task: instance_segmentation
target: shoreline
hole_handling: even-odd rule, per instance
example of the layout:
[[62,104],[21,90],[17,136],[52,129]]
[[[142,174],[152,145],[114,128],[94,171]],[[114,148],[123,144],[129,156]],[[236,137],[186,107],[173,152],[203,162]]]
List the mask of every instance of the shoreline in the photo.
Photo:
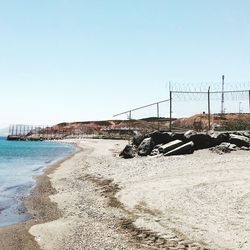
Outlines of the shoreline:
[[[79,154],[75,154],[69,161],[64,161],[56,171],[50,175],[53,187],[58,191],[49,198],[57,204],[58,209],[62,214],[54,220],[46,223],[33,225],[28,232],[33,235],[41,248],[47,250],[76,249],[95,250],[104,249],[111,250],[115,249],[146,250],[153,249],[149,245],[141,244],[137,238],[132,236],[135,233],[139,235],[142,231],[133,228],[132,224],[133,220],[133,215],[128,212],[116,198],[116,194],[121,188],[109,178],[98,178],[87,174],[89,168],[96,160],[96,156],[108,156],[109,160],[117,158],[121,149],[126,143],[126,141],[107,140],[78,140],[79,144],[83,149]],[[96,152],[94,147],[100,143],[104,143],[104,147]]]
[[34,177],[35,181],[35,184],[30,194],[24,199],[23,204],[25,211],[30,218],[24,222],[20,222],[16,224],[0,227],[0,245],[2,249],[9,250],[24,249],[31,250],[29,249],[35,250],[40,249],[37,242],[34,238],[29,232],[29,230],[33,225],[46,222],[52,220],[59,218],[61,214],[57,207],[57,205],[49,199],[49,196],[56,192],[52,186],[50,180],[49,175],[53,173],[63,162],[68,160],[78,153],[82,150],[76,143],[72,143],[66,142],[72,144],[76,147],[76,151],[65,157],[45,167],[42,174]]

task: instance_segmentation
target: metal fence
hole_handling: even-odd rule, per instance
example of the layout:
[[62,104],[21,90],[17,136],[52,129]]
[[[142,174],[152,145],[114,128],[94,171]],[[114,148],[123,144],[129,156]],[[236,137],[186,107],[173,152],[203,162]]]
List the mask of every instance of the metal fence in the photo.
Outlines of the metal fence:
[[[151,128],[154,129],[160,130],[161,128],[161,124],[162,122],[166,122],[166,118],[160,116],[161,110],[161,106],[163,103],[167,103],[171,100],[170,99],[166,99],[164,100],[152,103],[142,106],[125,111],[115,115],[113,117],[121,116],[122,115],[126,115],[128,120],[129,120],[129,127],[132,131],[132,126],[137,126],[136,125],[135,122],[132,121],[138,120],[131,116],[136,113],[136,112],[140,110],[144,110],[149,108],[153,108],[154,109],[153,114],[151,109],[151,115],[149,118],[148,116],[140,119],[142,121],[147,121],[152,124]],[[156,125],[156,126],[153,125],[157,124]],[[168,123],[168,118],[167,121]]]
[[[172,116],[174,108],[174,103],[181,102],[179,101],[190,102],[204,101],[207,103],[204,107],[204,114],[207,113],[208,125],[208,130],[212,129],[211,128],[211,113],[218,114],[222,116],[226,114],[233,113],[242,114],[240,105],[243,101],[247,104],[248,108],[248,112],[244,112],[250,114],[250,90],[243,90],[221,91],[210,91],[210,86],[207,91],[171,91],[169,92],[170,98],[169,112],[170,120],[169,130],[172,131]],[[228,107],[234,102],[239,102],[239,109],[237,113],[235,110],[230,112],[229,108],[226,113],[225,106],[225,101],[229,102]],[[220,112],[211,112],[211,105],[216,102],[221,105]]]
[[[155,107],[155,114],[154,116],[157,121],[157,126],[155,129],[161,130],[160,124],[163,117],[160,116],[159,112],[161,103],[168,103],[168,110],[164,109],[164,117],[168,122],[164,129],[170,131],[183,128],[173,126],[173,122],[177,117],[175,111],[181,107],[181,111],[182,115],[188,110],[191,116],[197,114],[194,107],[198,106],[204,110],[198,113],[202,114],[207,120],[207,125],[206,129],[209,130],[212,128],[212,120],[219,116],[221,120],[224,115],[235,114],[244,116],[244,114],[250,114],[250,83],[239,84],[239,83],[232,84],[227,84],[225,89],[224,79],[223,75],[221,84],[215,83],[216,84],[211,83],[193,84],[183,84],[169,83],[169,99],[149,104],[128,110],[115,115],[114,117],[120,116],[126,114],[129,121],[133,121],[133,114],[139,110],[144,110],[149,107]],[[228,87],[235,88],[229,91]],[[239,89],[239,87],[245,87],[245,89]],[[181,102],[185,103],[182,105],[178,104]],[[195,86],[194,90],[189,86],[193,87]],[[220,86],[222,90],[218,90]],[[192,107],[188,106],[192,103]],[[244,113],[243,110],[243,104],[244,106]]]

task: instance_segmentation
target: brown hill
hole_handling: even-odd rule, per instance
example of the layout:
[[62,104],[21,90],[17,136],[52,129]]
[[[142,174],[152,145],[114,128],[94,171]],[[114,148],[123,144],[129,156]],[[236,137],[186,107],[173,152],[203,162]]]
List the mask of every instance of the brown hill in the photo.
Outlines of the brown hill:
[[[117,120],[95,121],[78,122],[66,123],[61,123],[46,129],[50,130],[45,132],[62,135],[95,135],[120,134],[127,134],[131,132],[131,130],[139,130],[145,132],[153,131],[158,129],[168,131],[169,129],[169,118],[162,118],[158,119],[153,117],[137,120]],[[213,114],[211,117],[211,128],[219,130],[235,130],[250,129],[250,114],[227,114],[221,115],[217,114]],[[173,130],[182,130],[194,129],[198,131],[207,130],[208,128],[208,114],[198,114],[187,118],[173,119],[172,126]]]
[[71,135],[84,134],[99,134],[104,133],[108,131],[121,131],[132,130],[151,131],[159,128],[164,130],[168,130],[169,124],[168,119],[164,118],[160,118],[159,121],[155,118],[146,118],[139,120],[118,120],[96,121],[79,122],[65,123],[61,123],[51,127],[45,132],[52,132],[55,134]]
[[[250,129],[250,114],[222,114],[224,115],[218,114],[213,114],[210,116],[211,122],[211,127],[212,129],[223,130],[235,130]],[[176,128],[191,129],[200,130],[204,130],[208,129],[208,115],[206,114],[199,114],[186,118],[182,118],[178,119],[173,122],[173,127]]]

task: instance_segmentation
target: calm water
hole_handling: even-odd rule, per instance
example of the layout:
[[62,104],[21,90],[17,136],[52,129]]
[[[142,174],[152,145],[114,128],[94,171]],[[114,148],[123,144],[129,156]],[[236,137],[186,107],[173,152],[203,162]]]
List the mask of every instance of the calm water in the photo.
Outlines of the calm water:
[[6,139],[0,136],[0,226],[4,226],[14,224],[27,219],[28,215],[24,213],[24,209],[22,205],[23,200],[30,192],[35,183],[34,176],[41,174],[45,167],[54,162],[67,156],[75,151],[75,147],[71,145],[52,142],[48,142],[10,141],[4,140]]

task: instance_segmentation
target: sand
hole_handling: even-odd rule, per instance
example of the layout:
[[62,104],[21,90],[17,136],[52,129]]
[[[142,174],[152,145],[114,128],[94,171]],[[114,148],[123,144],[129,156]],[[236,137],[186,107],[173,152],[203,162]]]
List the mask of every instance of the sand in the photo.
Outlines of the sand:
[[[125,145],[126,141],[98,140],[75,140],[82,150],[44,175],[45,180],[39,182],[46,192],[34,208],[36,218],[25,224],[23,234],[18,234],[23,247],[17,248],[9,248],[11,240],[1,241],[2,233],[10,236],[10,229],[0,230],[0,243],[7,242],[4,249],[58,249],[183,249],[250,249],[250,151],[239,151],[223,155],[218,155],[206,150],[196,151],[193,155],[165,157],[139,157],[127,160],[118,157],[118,153]],[[19,242],[13,238],[13,242]]]

